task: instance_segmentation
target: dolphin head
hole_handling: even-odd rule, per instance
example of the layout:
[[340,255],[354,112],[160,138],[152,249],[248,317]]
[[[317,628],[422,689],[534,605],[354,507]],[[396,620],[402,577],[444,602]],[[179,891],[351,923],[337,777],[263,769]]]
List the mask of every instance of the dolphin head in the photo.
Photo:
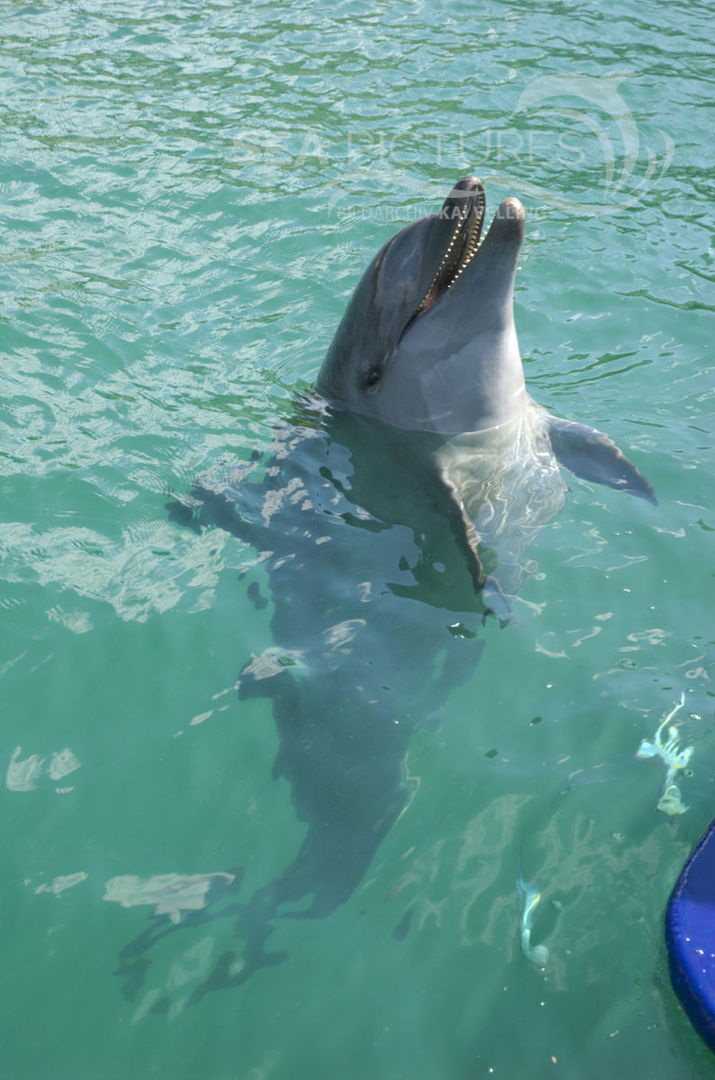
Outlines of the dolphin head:
[[351,299],[318,376],[317,389],[325,398],[342,407],[404,429],[433,431],[448,434],[487,430],[510,421],[519,415],[527,400],[513,314],[513,282],[524,232],[525,212],[517,198],[506,199],[498,208],[488,231],[482,240],[486,201],[483,184],[474,176],[466,176],[453,188],[439,213],[414,222],[397,233],[373,259]]

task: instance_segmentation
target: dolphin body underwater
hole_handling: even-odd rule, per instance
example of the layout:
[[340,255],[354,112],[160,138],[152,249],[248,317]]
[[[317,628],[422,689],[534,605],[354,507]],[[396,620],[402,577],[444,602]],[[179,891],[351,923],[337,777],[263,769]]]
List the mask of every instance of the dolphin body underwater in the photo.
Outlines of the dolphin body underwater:
[[[349,303],[317,378],[316,395],[301,402],[293,418],[279,425],[271,452],[221,481],[202,479],[172,514],[195,528],[219,526],[254,546],[267,573],[274,608],[271,625],[274,647],[246,664],[239,679],[239,697],[269,696],[280,740],[273,776],[287,779],[297,814],[308,828],[297,856],[277,877],[222,913],[234,916],[244,955],[226,952],[197,993],[242,983],[255,971],[284,957],[265,948],[275,917],[325,917],[351,896],[365,874],[380,843],[407,805],[413,789],[405,768],[409,737],[417,728],[435,723],[450,692],[472,675],[484,644],[478,633],[488,613],[507,623],[510,601],[530,567],[522,555],[539,530],[563,505],[566,488],[558,463],[581,477],[655,501],[653,490],[642,474],[605,435],[589,427],[550,416],[526,392],[513,315],[513,285],[526,219],[521,202],[512,198],[502,202],[484,239],[485,195],[481,181],[468,175],[455,186],[439,213],[411,223],[390,239],[370,263]],[[122,952],[120,973],[130,975],[153,940],[172,930],[164,917]],[[212,917],[209,910],[184,916],[183,926]]]

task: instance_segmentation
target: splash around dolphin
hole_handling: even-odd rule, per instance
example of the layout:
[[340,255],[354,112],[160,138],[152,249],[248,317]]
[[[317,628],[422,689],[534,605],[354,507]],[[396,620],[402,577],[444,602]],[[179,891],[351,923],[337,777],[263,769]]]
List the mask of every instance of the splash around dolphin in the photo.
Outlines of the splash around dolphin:
[[384,837],[405,810],[416,788],[406,766],[410,736],[436,722],[452,690],[472,678],[485,644],[482,628],[489,613],[508,623],[513,596],[535,566],[523,553],[566,500],[560,463],[582,477],[655,501],[648,481],[605,435],[581,424],[555,418],[533,402],[526,391],[513,316],[513,286],[526,215],[517,199],[502,202],[484,238],[485,197],[482,182],[470,175],[456,184],[439,213],[408,225],[374,257],[352,296],[317,378],[316,395],[296,401],[295,414],[276,425],[272,447],[224,475],[205,475],[171,513],[195,529],[218,526],[257,550],[259,567],[248,591],[254,598],[267,583],[273,603],[270,648],[244,662],[239,681],[239,698],[269,697],[280,741],[272,775],[288,782],[295,811],[308,828],[296,856],[282,871],[242,899],[239,851],[226,854],[232,882],[202,911],[188,912],[177,926],[163,915],[122,951],[120,972],[135,991],[145,974],[148,951],[158,938],[224,915],[235,919],[235,935],[244,947],[226,951],[193,996],[239,984],[284,956],[267,947],[277,919],[328,916],[359,887]]

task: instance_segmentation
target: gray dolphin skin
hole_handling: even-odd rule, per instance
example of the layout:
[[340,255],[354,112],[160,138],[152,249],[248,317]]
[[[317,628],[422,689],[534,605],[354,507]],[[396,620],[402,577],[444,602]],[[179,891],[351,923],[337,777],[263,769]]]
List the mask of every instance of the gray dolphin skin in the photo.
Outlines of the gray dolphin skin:
[[[490,614],[508,624],[513,596],[535,564],[523,554],[543,526],[563,505],[567,488],[558,463],[580,476],[656,502],[650,484],[605,435],[583,425],[552,417],[527,395],[513,317],[513,285],[526,217],[518,199],[502,202],[484,239],[485,195],[481,182],[470,175],[456,184],[439,213],[407,225],[375,257],[356,287],[318,376],[316,395],[296,399],[294,415],[277,424],[271,452],[253,457],[224,477],[205,477],[170,512],[184,525],[225,529],[259,552],[248,595],[264,606],[263,588],[270,590],[272,648],[245,660],[239,683],[239,700],[269,697],[280,741],[273,776],[288,781],[296,813],[308,829],[293,862],[246,898],[240,896],[241,875],[202,911],[187,914],[178,928],[161,915],[119,955],[127,993],[136,992],[148,964],[147,951],[159,937],[208,920],[230,915],[241,946],[227,950],[195,995],[241,983],[256,971],[285,957],[267,946],[277,918],[325,917],[350,898],[363,879],[384,837],[408,805],[415,786],[406,769],[409,738],[418,729],[436,724],[450,693],[472,676],[484,646],[482,627]],[[397,938],[408,932],[409,911],[394,930]]]
[[400,428],[452,434],[491,431],[531,413],[529,424],[547,428],[553,452],[563,465],[583,477],[656,501],[650,484],[605,435],[589,427],[536,412],[526,390],[513,313],[514,280],[525,227],[525,210],[516,197],[502,202],[484,239],[485,194],[481,180],[468,175],[455,186],[438,215],[421,219],[392,238],[374,259],[354,293],[319,374],[316,388],[325,398],[346,408]]

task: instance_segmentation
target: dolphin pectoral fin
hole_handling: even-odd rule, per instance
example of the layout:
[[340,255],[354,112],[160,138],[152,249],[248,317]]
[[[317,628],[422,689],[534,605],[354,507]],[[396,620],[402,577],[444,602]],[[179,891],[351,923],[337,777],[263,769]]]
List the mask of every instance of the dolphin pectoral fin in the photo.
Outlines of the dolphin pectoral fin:
[[654,505],[658,504],[653,488],[644,476],[607,435],[587,425],[570,421],[547,414],[548,431],[553,452],[560,464],[581,478],[639,496]]
[[490,576],[485,579],[483,594],[486,607],[484,621],[486,621],[486,616],[490,614],[497,618],[500,628],[507,626],[512,618],[512,608],[498,581],[494,577]]
[[474,525],[466,514],[463,504],[455,504],[453,512],[450,517],[453,532],[458,546],[465,557],[474,586],[476,592],[481,592],[487,579],[478,551],[478,536]]
[[455,485],[447,474],[446,469],[441,469],[442,490],[440,503],[449,520],[452,533],[459,550],[465,558],[475,591],[480,594],[487,579],[479,554],[479,538],[474,524],[468,515]]

